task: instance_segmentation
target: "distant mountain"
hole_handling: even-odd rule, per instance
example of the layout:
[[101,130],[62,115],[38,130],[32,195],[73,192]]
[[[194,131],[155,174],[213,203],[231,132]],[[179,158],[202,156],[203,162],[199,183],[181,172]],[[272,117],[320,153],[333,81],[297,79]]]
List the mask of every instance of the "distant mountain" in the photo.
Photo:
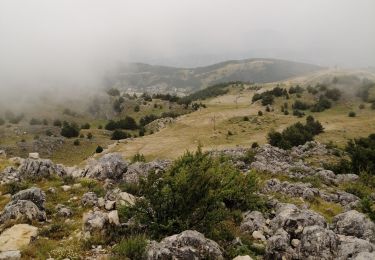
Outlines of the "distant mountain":
[[136,91],[158,92],[175,91],[179,93],[188,93],[214,84],[231,81],[238,81],[258,83],[264,83],[278,81],[293,77],[302,75],[320,70],[323,68],[315,65],[288,61],[272,59],[249,59],[245,60],[235,60],[227,61],[208,66],[193,68],[179,68],[146,64],[142,63],[132,63],[119,65],[117,69],[106,76],[105,83],[107,87],[116,87],[123,90]]

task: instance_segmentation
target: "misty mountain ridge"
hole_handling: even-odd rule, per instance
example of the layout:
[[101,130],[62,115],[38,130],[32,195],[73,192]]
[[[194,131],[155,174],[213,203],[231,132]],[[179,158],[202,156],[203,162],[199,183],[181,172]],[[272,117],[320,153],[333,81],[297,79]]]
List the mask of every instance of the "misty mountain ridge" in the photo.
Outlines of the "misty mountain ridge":
[[193,68],[180,68],[165,66],[145,64],[146,63],[134,63],[120,64],[116,70],[107,74],[105,78],[105,87],[115,87],[125,91],[143,91],[152,93],[163,92],[175,92],[178,94],[190,93],[214,84],[232,81],[239,81],[257,83],[265,83],[283,80],[294,77],[303,75],[321,70],[323,67],[315,65],[304,63],[273,59],[253,58],[254,59],[236,60],[231,60],[218,63],[212,65]]

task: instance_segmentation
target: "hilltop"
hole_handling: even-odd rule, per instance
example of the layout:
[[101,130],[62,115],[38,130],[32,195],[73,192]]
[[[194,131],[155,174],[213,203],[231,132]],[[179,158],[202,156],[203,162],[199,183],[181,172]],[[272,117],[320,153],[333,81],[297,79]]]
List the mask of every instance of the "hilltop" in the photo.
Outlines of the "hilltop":
[[133,63],[120,65],[116,70],[108,74],[105,80],[107,87],[116,87],[125,90],[156,92],[160,92],[171,91],[179,94],[190,93],[208,86],[223,82],[236,81],[259,83],[263,83],[279,81],[294,77],[303,75],[323,69],[319,66],[303,63],[272,59],[248,59],[244,60],[235,60],[227,61],[203,67],[191,68],[179,68],[138,63]]

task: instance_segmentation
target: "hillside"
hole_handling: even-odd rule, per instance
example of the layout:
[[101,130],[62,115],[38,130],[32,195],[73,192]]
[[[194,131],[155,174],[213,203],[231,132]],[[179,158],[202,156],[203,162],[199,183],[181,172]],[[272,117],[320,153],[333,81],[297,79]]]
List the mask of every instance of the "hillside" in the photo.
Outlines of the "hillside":
[[[365,109],[358,109],[363,102],[356,94],[363,76],[361,73],[353,72],[347,75],[347,71],[338,71],[334,74],[328,70],[324,72],[314,73],[308,76],[298,77],[284,81],[264,84],[233,84],[226,94],[201,101],[207,107],[180,117],[171,125],[154,134],[132,140],[128,140],[113,147],[110,151],[118,151],[128,158],[138,153],[144,154],[148,159],[159,158],[175,158],[188,150],[194,150],[200,144],[204,150],[219,149],[239,146],[248,146],[255,142],[261,144],[266,143],[267,133],[272,129],[280,130],[296,122],[306,120],[290,114],[285,116],[280,108],[286,101],[290,107],[297,100],[311,102],[315,98],[305,91],[300,98],[293,94],[287,101],[283,98],[276,98],[272,107],[274,112],[265,112],[266,107],[262,106],[259,102],[251,103],[253,95],[273,88],[279,85],[287,89],[298,84],[305,86],[316,84],[320,82],[331,82],[334,77],[338,77],[338,82],[329,86],[340,89],[342,93],[340,100],[336,101],[331,108],[321,112],[303,111],[308,115],[312,115],[323,123],[325,132],[316,137],[320,141],[326,143],[332,142],[336,145],[343,147],[349,138],[369,135],[375,126],[375,111],[370,108],[372,104],[365,104]],[[348,113],[352,111],[356,112],[356,118],[349,118]],[[366,78],[373,78],[374,74],[366,74]],[[258,117],[258,111],[262,111],[263,115]],[[243,117],[248,117],[249,121],[244,121]]]
[[134,90],[152,92],[156,92],[175,91],[180,94],[187,93],[218,83],[232,81],[238,81],[260,83],[274,82],[318,71],[323,68],[318,66],[309,64],[273,59],[248,59],[246,60],[239,60],[227,61],[208,66],[195,68],[178,68],[137,63],[124,64],[118,67],[116,71],[108,74],[105,80],[107,87],[117,87],[124,90]]

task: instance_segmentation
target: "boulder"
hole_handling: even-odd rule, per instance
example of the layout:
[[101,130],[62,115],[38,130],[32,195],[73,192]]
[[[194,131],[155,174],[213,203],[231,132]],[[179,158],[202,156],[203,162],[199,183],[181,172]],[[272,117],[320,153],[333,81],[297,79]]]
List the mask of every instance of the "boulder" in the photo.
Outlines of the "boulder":
[[308,183],[303,183],[299,182],[295,183],[291,183],[286,181],[282,182],[277,179],[273,179],[267,180],[263,189],[264,192],[279,192],[295,197],[301,197],[308,200],[312,200],[317,196],[319,196],[319,190],[315,188],[313,188],[312,184]]
[[44,210],[44,203],[46,199],[46,195],[45,194],[40,188],[33,187],[28,189],[22,190],[12,196],[12,198],[11,198],[13,202],[17,202],[19,200],[28,200],[33,202],[40,210]]
[[104,198],[106,200],[106,204],[110,203],[108,202],[110,201],[114,201],[116,206],[121,205],[134,205],[136,198],[136,197],[131,194],[124,192],[123,193],[120,189],[116,188],[107,192]]
[[267,242],[265,254],[265,259],[271,260],[278,259],[291,259],[294,255],[295,257],[296,253],[292,247],[290,245],[289,240],[290,242],[290,237],[288,233],[284,230],[280,229],[276,231],[274,235],[267,240]]
[[164,171],[168,168],[171,163],[171,161],[167,160],[157,160],[150,162],[146,163],[142,162],[136,162],[128,166],[128,168],[126,172],[123,176],[123,180],[127,183],[138,183],[140,178],[142,178],[147,177],[148,173],[152,171]]
[[97,205],[98,199],[96,193],[92,192],[88,192],[84,194],[83,193],[81,200],[81,204],[84,206],[93,206]]
[[249,211],[245,213],[244,213],[242,222],[240,226],[241,231],[244,232],[252,234],[255,231],[262,231],[265,225],[266,225],[266,221],[261,212],[257,211]]
[[21,179],[29,179],[27,178],[34,179],[47,178],[51,176],[55,171],[55,169],[54,165],[51,160],[45,159],[31,159],[30,158],[23,160],[23,161],[18,169],[19,173]]
[[34,203],[28,200],[18,200],[16,201],[12,201],[8,203],[0,214],[0,224],[6,223],[6,222],[11,220],[20,221],[45,221],[46,219],[46,213],[38,208]]
[[68,218],[66,217],[71,217],[73,214],[72,210],[68,207],[62,204],[58,204],[56,207],[57,213],[58,216]]
[[345,212],[338,215],[333,218],[332,228],[335,233],[348,236],[353,236],[373,242],[375,241],[375,225],[366,215],[355,210],[352,210]]
[[146,256],[148,260],[177,259],[185,260],[196,259],[224,259],[222,253],[221,249],[217,243],[211,240],[204,237],[204,235],[196,231],[190,230],[186,230],[179,234],[174,235],[165,238],[159,242],[151,241],[148,245],[146,251]]
[[94,211],[91,210],[83,216],[83,230],[86,232],[98,231],[101,232],[105,231],[106,227],[108,226],[109,222],[108,214],[104,212],[98,210]]
[[20,250],[10,250],[12,251],[8,251],[0,252],[0,260],[17,260],[21,259],[21,254]]
[[245,255],[243,256],[238,256],[232,259],[235,260],[253,260],[249,255]]
[[304,209],[305,210],[298,209],[294,204],[287,204],[281,203],[277,205],[276,216],[271,220],[270,225],[271,228],[274,232],[280,229],[284,230],[294,238],[299,238],[302,233],[303,229],[308,226],[319,226],[323,228],[327,228],[327,223],[323,217],[317,213],[313,211]]
[[357,260],[374,260],[375,258],[375,252],[363,252],[359,253],[355,258],[352,259]]
[[109,212],[108,215],[108,219],[109,223],[117,226],[120,225],[119,216],[118,217],[118,212],[117,210],[113,210]]
[[337,258],[341,260],[350,259],[350,258],[354,258],[359,254],[362,252],[373,252],[375,249],[375,245],[370,243],[369,241],[361,239],[351,236],[338,235],[339,241],[338,254]]
[[110,153],[106,154],[98,160],[91,160],[88,166],[84,169],[82,173],[82,177],[95,178],[93,179],[103,180],[107,179],[120,180],[122,179],[123,175],[127,170],[128,164],[122,157],[119,153]]
[[304,228],[301,236],[300,243],[297,250],[298,259],[335,259],[336,257],[339,242],[336,234],[332,231],[324,228],[320,226],[309,226]]
[[[27,224],[17,224],[7,229],[3,232],[1,233],[0,238],[0,252],[9,252],[8,255],[12,255],[16,253],[12,253],[9,251],[17,251],[22,249],[23,247],[28,245],[37,235],[38,228]],[[7,258],[2,258],[5,259]]]

